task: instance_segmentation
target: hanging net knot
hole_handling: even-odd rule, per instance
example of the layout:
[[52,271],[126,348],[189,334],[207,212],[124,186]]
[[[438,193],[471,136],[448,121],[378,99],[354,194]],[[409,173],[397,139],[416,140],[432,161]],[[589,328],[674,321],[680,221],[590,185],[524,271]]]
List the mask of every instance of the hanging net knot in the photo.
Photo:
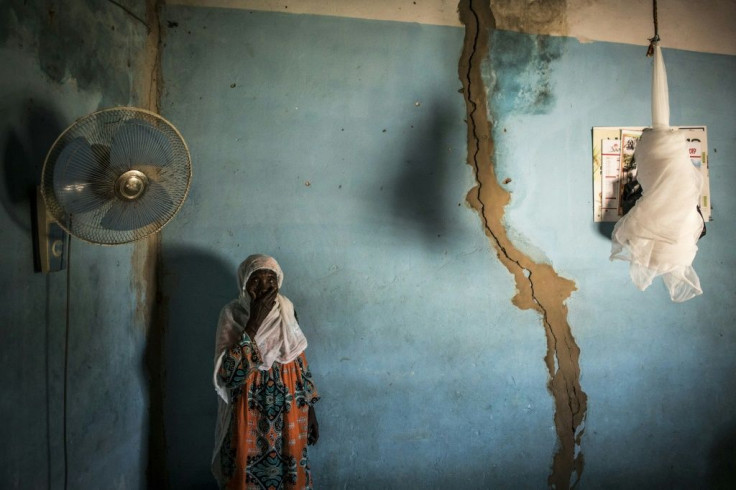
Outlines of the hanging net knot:
[[656,46],[659,42],[660,38],[658,34],[655,34],[655,36],[651,38],[648,39],[650,43],[646,54],[647,57],[651,57],[654,55],[654,51]]

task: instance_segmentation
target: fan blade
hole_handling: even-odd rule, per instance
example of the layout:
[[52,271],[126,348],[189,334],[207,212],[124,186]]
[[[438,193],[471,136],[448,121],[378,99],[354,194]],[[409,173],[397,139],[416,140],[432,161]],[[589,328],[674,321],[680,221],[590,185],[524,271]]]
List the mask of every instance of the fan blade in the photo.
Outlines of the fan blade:
[[169,165],[171,161],[172,147],[164,132],[163,132],[147,122],[135,119],[131,119],[124,122],[112,138],[110,157],[110,166],[117,170],[127,170],[136,168],[141,165],[151,165],[161,167]]
[[149,181],[149,186],[146,192],[139,200],[142,209],[141,214],[141,222],[148,224],[157,223],[157,228],[164,225],[173,215],[176,210],[176,207],[168,192],[162,185],[154,181]]
[[109,194],[104,191],[105,170],[97,156],[85,138],[79,137],[72,140],[64,147],[56,161],[53,176],[53,186],[55,195],[59,203],[67,214],[78,214],[94,210],[103,205],[108,199]]
[[128,223],[129,219],[128,217],[131,211],[131,207],[136,204],[132,202],[127,202],[120,200],[115,200],[110,208],[100,221],[100,225],[105,229],[119,231],[126,231],[132,229]]
[[119,199],[115,200],[110,208],[100,221],[101,226],[109,230],[122,231],[141,230],[153,224],[157,224],[156,229],[160,228],[173,214],[175,207],[172,200],[164,188],[156,182],[149,182],[149,186],[139,200],[127,202]]

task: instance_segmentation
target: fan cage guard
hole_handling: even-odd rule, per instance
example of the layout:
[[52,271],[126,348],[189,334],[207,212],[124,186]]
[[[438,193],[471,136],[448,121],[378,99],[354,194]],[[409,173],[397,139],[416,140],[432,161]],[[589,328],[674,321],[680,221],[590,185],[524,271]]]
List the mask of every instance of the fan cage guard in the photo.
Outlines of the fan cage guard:
[[[178,212],[188,193],[192,174],[190,152],[180,132],[168,121],[156,113],[133,107],[116,107],[92,113],[77,120],[58,137],[47,154],[42,171],[41,190],[48,212],[65,231],[82,240],[93,244],[112,245],[127,243],[144,238],[161,230]],[[84,189],[95,198],[80,212],[72,212],[64,204],[66,190],[59,192],[58,185],[67,171],[86,175],[81,179],[77,178],[70,187]],[[142,172],[146,175],[146,181],[156,186],[156,192],[150,192],[147,199],[128,199],[117,190],[122,174]],[[84,170],[68,169],[78,163],[71,158],[60,161],[60,157],[72,142],[79,142],[81,138],[89,144],[90,148]],[[133,133],[131,137],[121,137],[117,143],[113,140],[120,130],[131,123],[138,124],[155,137],[156,142]],[[111,147],[115,144],[123,145],[128,152],[138,153],[137,158],[125,158],[123,162],[111,163]],[[155,163],[145,161],[150,155]],[[108,218],[114,213],[114,221]],[[166,196],[162,200],[156,196]]]

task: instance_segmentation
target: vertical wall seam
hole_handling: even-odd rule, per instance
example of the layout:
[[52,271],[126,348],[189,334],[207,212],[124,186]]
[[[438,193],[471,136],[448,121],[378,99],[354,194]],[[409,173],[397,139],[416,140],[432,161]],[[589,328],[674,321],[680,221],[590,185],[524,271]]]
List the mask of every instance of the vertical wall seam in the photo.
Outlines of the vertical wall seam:
[[521,309],[534,309],[540,313],[547,338],[547,352],[545,362],[550,376],[547,385],[556,405],[554,418],[558,442],[547,484],[553,489],[570,488],[573,473],[579,483],[585,463],[580,447],[587,408],[587,397],[580,387],[579,350],[567,321],[567,308],[564,302],[575,289],[573,282],[558,275],[550,265],[537,263],[517,249],[508,237],[503,222],[504,208],[510,200],[510,194],[500,186],[496,177],[493,158],[494,148],[491,123],[488,114],[488,104],[480,66],[490,50],[490,31],[496,27],[489,0],[460,0],[459,7],[460,20],[466,27],[465,41],[459,64],[459,77],[463,83],[463,91],[466,103],[468,131],[468,163],[474,170],[476,184],[467,194],[468,203],[479,213],[485,232],[490,238],[499,259],[515,278],[517,293],[511,302]]
[[[165,384],[164,359],[164,342],[165,320],[160,302],[161,280],[161,237],[159,232],[135,243],[132,258],[137,305],[136,323],[145,329],[145,342],[143,356],[143,362],[147,385],[148,408],[147,433],[145,452],[141,463],[145,466],[145,486],[151,488],[168,489],[164,405],[164,388]],[[161,29],[161,11],[164,5],[163,0],[145,0],[146,17],[144,23],[148,29],[143,64],[138,81],[133,102],[137,105],[153,112],[159,113],[163,85],[162,68],[163,29]]]

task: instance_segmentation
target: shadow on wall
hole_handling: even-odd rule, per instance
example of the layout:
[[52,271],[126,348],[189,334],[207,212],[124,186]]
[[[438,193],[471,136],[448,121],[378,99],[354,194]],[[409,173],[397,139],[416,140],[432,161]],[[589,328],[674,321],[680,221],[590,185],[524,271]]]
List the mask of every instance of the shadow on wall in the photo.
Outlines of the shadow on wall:
[[[164,353],[165,380],[163,386],[163,412],[166,443],[165,456],[168,487],[180,489],[201,488],[216,488],[210,469],[217,405],[217,399],[212,384],[215,328],[221,308],[237,296],[237,281],[235,267],[215,255],[199,249],[163,247],[161,289],[163,296]],[[162,455],[151,454],[149,462],[164,460]]]
[[425,246],[432,248],[438,246],[438,239],[451,228],[449,206],[457,206],[455,199],[462,199],[462,196],[452,196],[448,191],[448,169],[464,162],[464,157],[459,157],[450,150],[450,134],[456,129],[453,124],[451,111],[441,106],[429,112],[430,116],[415,123],[406,137],[404,156],[401,162],[397,162],[398,172],[394,187],[393,207],[389,211],[407,225],[402,227],[402,232],[417,235]]
[[709,484],[708,488],[716,490],[736,489],[736,427],[731,427],[731,429],[715,443],[710,453]]
[[58,116],[52,109],[34,104],[33,99],[27,98],[23,110],[20,127],[10,130],[6,137],[7,142],[3,154],[3,179],[5,184],[0,190],[0,201],[11,219],[19,228],[30,233],[31,227],[31,197],[35,198],[35,190],[40,183],[42,169],[46,154],[63,129]]
[[595,225],[599,233],[607,239],[611,240],[614,226],[615,226],[615,222],[596,222]]
[[[64,325],[54,313],[60,311],[60,298],[54,292],[53,280],[49,275],[33,274],[35,265],[32,260],[12,265],[13,272],[5,271],[13,277],[23,277],[22,293],[8,292],[10,304],[5,303],[11,318],[32,304],[43,308],[44,328],[32,329],[35,333],[12,335],[13,342],[6,344],[3,355],[13,359],[13,350],[22,345],[27,346],[33,345],[42,348],[25,352],[26,361],[36,364],[41,370],[20,384],[36,379],[44,384],[36,387],[45,390],[45,406],[34,406],[25,412],[23,420],[34,420],[34,424],[45,424],[45,448],[37,455],[47,461],[36,469],[42,474],[33,475],[32,481],[40,483],[44,477],[49,484],[62,468],[59,464],[58,412],[60,373],[64,353],[57,349],[62,338]],[[15,225],[22,235],[28,235],[28,243],[33,242],[32,231],[33,223],[32,212],[35,208],[36,189],[41,179],[41,172],[46,153],[62,129],[59,116],[50,104],[38,103],[28,96],[17,99],[15,107],[11,104],[4,113],[7,130],[0,138],[4,145],[2,149],[2,177],[3,183],[0,187],[0,204],[8,217],[0,220],[6,228]],[[21,437],[20,455],[36,448],[28,430],[11,432],[11,441],[19,442],[16,435]],[[3,258],[9,261],[17,261],[31,254],[19,248]],[[7,237],[18,238],[15,232],[5,230]],[[7,387],[12,391],[18,384]]]

